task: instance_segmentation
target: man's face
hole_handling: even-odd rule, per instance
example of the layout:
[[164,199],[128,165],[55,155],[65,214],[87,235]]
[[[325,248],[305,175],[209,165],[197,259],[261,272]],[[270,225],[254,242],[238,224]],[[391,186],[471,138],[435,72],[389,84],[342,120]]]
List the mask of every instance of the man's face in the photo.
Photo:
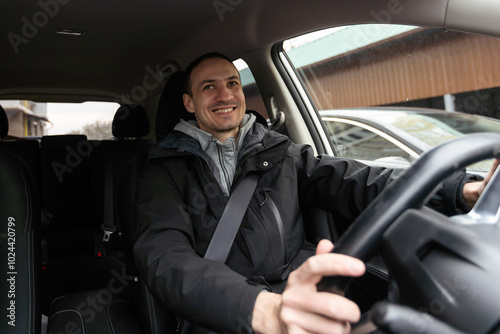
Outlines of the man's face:
[[192,96],[185,94],[183,96],[184,104],[188,112],[194,113],[201,129],[211,134],[216,138],[223,142],[228,138],[232,136],[236,138],[239,130],[239,126],[243,118],[246,109],[245,100],[240,79],[239,74],[233,64],[221,58],[211,58],[203,61],[193,70],[190,77]]

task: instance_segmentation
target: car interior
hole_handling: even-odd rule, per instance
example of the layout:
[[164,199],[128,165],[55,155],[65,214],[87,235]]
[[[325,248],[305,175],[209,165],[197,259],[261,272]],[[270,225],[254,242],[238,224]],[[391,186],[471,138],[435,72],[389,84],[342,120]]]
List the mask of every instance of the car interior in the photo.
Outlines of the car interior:
[[[140,1],[20,0],[6,4],[0,14],[0,30],[4,36],[0,42],[0,196],[1,310],[0,333],[177,333],[178,318],[153,297],[134,265],[133,246],[135,179],[146,162],[146,153],[182,119],[194,118],[184,108],[181,97],[185,66],[200,55],[215,51],[246,64],[240,75],[252,74],[245,88],[248,109],[263,125],[289,136],[295,143],[311,145],[316,154],[340,155],[320,118],[320,100],[334,91],[318,92],[308,78],[316,78],[299,52],[287,51],[307,43],[316,44],[315,55],[321,55],[324,49],[316,40],[300,40],[307,34],[359,26],[408,27],[397,33],[409,40],[415,40],[414,27],[425,36],[463,34],[482,37],[494,51],[500,34],[500,2],[488,0],[406,0],[312,1],[288,0]],[[389,160],[364,161],[371,165],[408,169],[386,195],[380,197],[355,221],[341,221],[330,213],[313,207],[300,208],[307,219],[306,236],[314,244],[325,237],[338,243],[336,251],[360,258],[368,263],[365,276],[350,281],[326,277],[317,288],[332,292],[341,290],[359,305],[363,315],[359,324],[353,326],[353,333],[500,333],[500,291],[495,285],[500,277],[498,237],[500,176],[494,179],[470,214],[448,218],[425,207],[425,203],[446,176],[475,162],[500,157],[500,134],[470,134],[442,145],[403,167]],[[62,134],[12,135],[18,125],[4,101],[14,100],[53,103],[113,102],[119,105],[110,124],[111,138],[97,140],[82,133]],[[476,64],[489,64],[485,74],[477,75],[471,89],[453,88],[456,96],[470,90],[483,107],[488,101],[487,117],[500,118],[500,63],[497,57],[483,57],[478,52]],[[345,45],[338,45],[352,62],[336,61],[335,65],[356,68],[361,61],[353,50],[367,37],[359,32]],[[374,32],[378,39],[372,46],[377,50],[398,43],[378,27]],[[398,49],[398,53],[413,57],[411,49]],[[392,68],[379,70],[380,78]],[[24,109],[25,118],[34,112]],[[354,87],[361,97],[365,92]],[[427,41],[439,45],[438,39]]]

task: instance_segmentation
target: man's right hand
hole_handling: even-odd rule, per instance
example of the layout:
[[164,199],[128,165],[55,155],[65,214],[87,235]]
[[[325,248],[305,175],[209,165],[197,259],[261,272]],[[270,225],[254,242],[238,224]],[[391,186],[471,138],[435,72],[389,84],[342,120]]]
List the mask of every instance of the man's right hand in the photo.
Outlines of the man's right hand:
[[318,292],[316,286],[324,276],[349,276],[356,277],[364,274],[365,267],[362,261],[348,256],[330,253],[334,246],[330,241],[322,240],[318,245],[316,255],[310,258],[289,276],[286,288],[282,295],[266,292],[260,293],[256,301],[253,314],[252,325],[255,333],[348,333],[350,329],[350,324],[359,321],[360,313],[358,306],[353,302],[342,296],[326,292]]

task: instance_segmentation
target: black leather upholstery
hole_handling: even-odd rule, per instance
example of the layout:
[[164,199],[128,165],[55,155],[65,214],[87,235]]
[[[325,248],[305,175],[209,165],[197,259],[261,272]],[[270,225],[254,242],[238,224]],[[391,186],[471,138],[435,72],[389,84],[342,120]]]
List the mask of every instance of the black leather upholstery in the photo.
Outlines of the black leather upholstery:
[[34,180],[28,167],[24,161],[14,154],[0,151],[0,182],[1,186],[0,199],[0,249],[1,257],[0,261],[2,269],[0,273],[0,295],[3,316],[0,322],[0,333],[5,334],[23,333],[36,334],[40,333],[41,316],[39,304],[39,271],[41,267],[39,253],[40,204]]
[[125,297],[122,295],[123,286],[117,281],[106,288],[75,293],[58,298],[54,300],[51,306],[51,317],[48,328],[48,333],[73,333],[90,334],[94,333],[103,334],[141,334],[142,332],[131,310]]

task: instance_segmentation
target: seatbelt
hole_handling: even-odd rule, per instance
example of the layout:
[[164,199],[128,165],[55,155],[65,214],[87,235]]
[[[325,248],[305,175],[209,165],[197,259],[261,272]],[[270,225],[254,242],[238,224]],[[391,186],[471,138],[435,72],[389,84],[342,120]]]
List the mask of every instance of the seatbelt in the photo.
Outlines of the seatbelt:
[[[242,220],[248,208],[251,199],[257,185],[260,176],[256,174],[249,174],[236,187],[231,194],[221,217],[204,256],[205,259],[213,260],[218,262],[225,263],[237,233],[241,225]],[[190,332],[192,324],[184,320],[182,328],[182,334],[186,334]]]
[[259,177],[257,174],[250,174],[241,181],[232,193],[212,237],[206,252],[204,258],[224,263],[226,260],[233,243],[242,221],[244,215],[248,207],[251,198],[255,190]]
[[113,196],[114,188],[112,152],[106,152],[104,170],[104,206],[103,219],[100,230],[96,231],[95,246],[95,256],[100,257],[106,257],[109,249],[109,244],[112,234],[116,232],[116,227],[114,224],[114,203]]
[[105,174],[104,201],[104,208],[103,223],[101,226],[103,233],[103,237],[102,241],[106,243],[110,241],[111,235],[116,232],[116,227],[114,224],[114,202],[113,198],[114,194],[114,178],[112,164],[112,152],[107,152],[105,159]]

